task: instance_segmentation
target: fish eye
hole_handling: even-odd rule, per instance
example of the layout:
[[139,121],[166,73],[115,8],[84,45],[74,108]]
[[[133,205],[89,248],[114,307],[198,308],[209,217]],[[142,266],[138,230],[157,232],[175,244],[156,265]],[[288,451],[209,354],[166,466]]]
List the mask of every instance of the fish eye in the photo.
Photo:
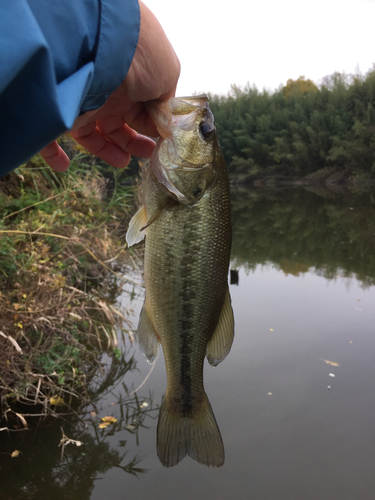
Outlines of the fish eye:
[[213,136],[214,136],[215,128],[213,124],[209,122],[205,121],[206,122],[201,122],[199,127],[201,135],[205,141],[209,141],[212,140]]

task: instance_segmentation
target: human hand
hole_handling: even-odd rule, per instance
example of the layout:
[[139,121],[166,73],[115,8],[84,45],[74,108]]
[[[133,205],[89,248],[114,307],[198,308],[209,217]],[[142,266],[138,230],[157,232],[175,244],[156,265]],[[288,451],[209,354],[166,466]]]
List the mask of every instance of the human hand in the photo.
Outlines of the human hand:
[[[141,19],[139,39],[133,60],[126,78],[117,90],[113,92],[106,102],[101,108],[86,113],[77,118],[71,132],[72,137],[90,152],[115,167],[122,168],[129,164],[131,155],[142,157],[150,157],[155,146],[154,142],[143,134],[154,137],[159,135],[145,107],[145,102],[155,99],[166,100],[174,96],[180,71],[179,61],[172,47],[161,26],[151,11],[140,1]],[[56,171],[66,171],[69,166],[69,158],[55,140],[39,152],[49,166]]]

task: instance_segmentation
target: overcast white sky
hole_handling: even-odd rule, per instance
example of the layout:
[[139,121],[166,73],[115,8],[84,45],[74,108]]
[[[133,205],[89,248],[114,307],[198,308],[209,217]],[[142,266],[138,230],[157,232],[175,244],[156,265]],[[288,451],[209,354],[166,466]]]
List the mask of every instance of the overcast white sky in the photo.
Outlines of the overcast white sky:
[[337,71],[350,74],[359,71],[366,73],[375,61],[375,0],[188,0],[184,2],[176,0],[143,0],[159,20],[181,61],[182,69],[177,95],[190,95],[195,92],[205,92],[227,94],[232,83],[243,87],[248,82],[256,85],[259,90],[266,88],[272,91],[285,84],[289,78],[296,79],[303,75],[317,83],[325,76]]

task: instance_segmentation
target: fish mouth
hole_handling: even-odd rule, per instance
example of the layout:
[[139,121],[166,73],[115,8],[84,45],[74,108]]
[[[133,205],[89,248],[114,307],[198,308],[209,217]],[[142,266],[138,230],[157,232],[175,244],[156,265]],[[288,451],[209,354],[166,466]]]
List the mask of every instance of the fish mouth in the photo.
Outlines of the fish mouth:
[[209,100],[207,94],[201,94],[201,95],[189,97],[174,97],[166,101],[155,100],[145,103],[146,108],[154,123],[162,139],[166,139],[172,136],[171,128],[173,125],[183,130],[193,130],[195,126],[195,112],[199,109],[205,108],[209,110]]

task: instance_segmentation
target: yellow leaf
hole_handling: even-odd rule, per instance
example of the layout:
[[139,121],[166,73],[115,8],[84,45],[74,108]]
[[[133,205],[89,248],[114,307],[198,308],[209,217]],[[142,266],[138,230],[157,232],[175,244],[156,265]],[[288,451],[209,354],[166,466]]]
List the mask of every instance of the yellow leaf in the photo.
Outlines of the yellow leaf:
[[15,325],[16,326],[21,329],[23,329],[23,327],[22,322],[21,324],[20,322]]
[[23,298],[27,298],[27,294],[23,294],[22,298],[23,296]]
[[99,424],[99,428],[105,428],[110,425],[110,422],[103,422]]
[[11,455],[12,458],[18,457],[20,453],[20,451],[18,450],[14,450]]
[[64,401],[61,397],[57,396],[53,397],[51,397],[49,401],[51,405],[58,406],[64,406],[66,405]]
[[16,311],[22,307],[22,305],[18,303],[14,303],[16,304],[13,304],[13,306]]
[[322,359],[325,363],[330,365],[333,366],[337,367],[340,366],[338,363],[324,359],[323,357]]
[[117,419],[112,416],[106,416],[100,419],[104,422],[113,423],[117,422]]

